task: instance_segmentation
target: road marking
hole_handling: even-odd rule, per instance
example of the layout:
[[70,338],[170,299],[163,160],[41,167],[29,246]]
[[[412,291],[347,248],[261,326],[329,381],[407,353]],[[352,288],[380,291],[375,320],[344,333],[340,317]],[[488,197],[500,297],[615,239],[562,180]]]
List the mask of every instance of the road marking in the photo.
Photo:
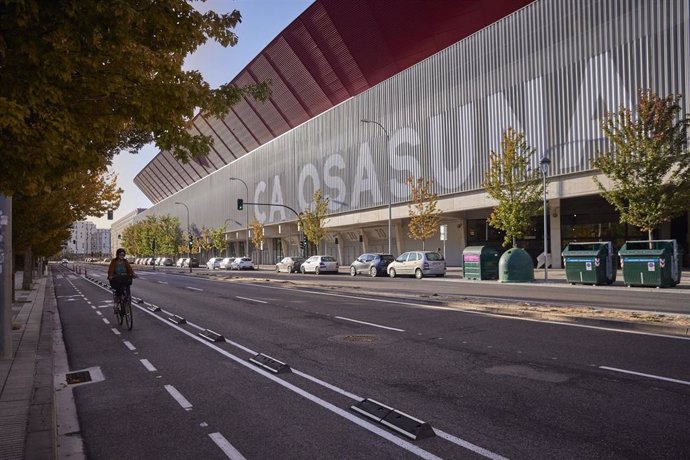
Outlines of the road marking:
[[215,433],[210,433],[209,436],[214,442],[227,456],[229,458],[233,460],[245,460],[245,457],[230,444],[223,435],[217,432]]
[[157,281],[159,284],[166,284],[167,286],[168,282],[166,281],[159,281],[161,280]]
[[198,291],[203,291],[203,289],[196,288],[194,287],[186,286],[186,288],[191,290]]
[[165,388],[168,392],[178,403],[183,408],[188,411],[192,410],[192,404],[176,389],[171,385],[165,385]]
[[599,366],[600,369],[609,370],[611,371],[624,373],[634,375],[655,379],[675,383],[686,385],[690,385],[690,381],[686,381],[664,377],[650,374],[643,373],[627,370],[616,368],[604,366]]
[[243,297],[240,296],[236,296],[236,298],[249,301],[256,302],[264,304],[267,304],[268,302],[260,300]]
[[440,458],[431,453],[411,443],[392,434],[387,431],[336,406],[292,384],[277,377],[269,372],[255,366],[246,360],[232,354],[180,327],[169,322],[144,308],[139,307],[144,313],[148,314],[192,339],[197,341],[234,361],[250,370],[259,374],[279,385],[302,396],[307,399],[361,427],[418,456],[425,459],[435,460]]
[[115,328],[111,328],[111,330],[115,335],[120,336],[121,334],[119,330]]
[[103,322],[108,325],[110,324],[110,321],[106,318],[102,318]]
[[141,359],[140,361],[142,364],[148,371],[153,372],[157,371],[157,369],[146,359]]
[[[102,316],[102,313],[98,311],[96,311],[96,314],[100,316]],[[95,307],[91,307],[94,308],[95,310]]]
[[132,343],[128,341],[124,341],[123,343],[128,349],[132,351],[136,350],[136,348]]
[[401,329],[380,325],[376,324],[357,320],[344,317],[336,316],[335,318],[353,322],[361,324],[367,325],[384,329],[397,331],[400,332],[404,332],[406,331]]

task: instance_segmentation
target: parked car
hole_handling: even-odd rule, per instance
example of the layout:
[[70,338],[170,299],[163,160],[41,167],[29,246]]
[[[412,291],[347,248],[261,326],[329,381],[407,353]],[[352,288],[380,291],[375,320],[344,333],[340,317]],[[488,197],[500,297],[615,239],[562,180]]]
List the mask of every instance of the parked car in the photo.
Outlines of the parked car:
[[207,261],[206,266],[208,269],[213,270],[220,268],[220,263],[223,259],[219,257],[214,257],[212,258],[211,258]]
[[61,261],[61,264],[65,265],[69,263],[69,260],[65,258],[64,257]]
[[296,273],[300,271],[301,264],[303,263],[305,259],[299,256],[289,256],[284,258],[276,264],[276,272],[279,273],[283,271],[290,273]]
[[237,257],[232,261],[230,265],[230,269],[235,270],[254,270],[255,268],[251,258],[245,257]]
[[183,268],[188,266],[189,262],[189,258],[181,258],[182,261],[180,267],[182,267]]
[[163,266],[173,266],[173,261],[171,258],[165,257],[161,259],[160,265]]
[[431,275],[440,276],[445,276],[446,272],[446,261],[439,253],[431,251],[410,251],[404,253],[397,258],[389,265],[387,270],[390,277],[392,278],[398,275],[409,275],[414,276],[418,279]]
[[231,265],[233,261],[234,263],[235,258],[233,257],[226,257],[221,260],[219,264],[219,268],[222,269],[231,269]]
[[182,266],[185,267],[198,268],[199,264],[198,259],[197,259],[193,257],[191,259],[189,258],[185,258]]
[[327,255],[313,255],[302,263],[300,268],[301,274],[310,273],[314,273],[317,275],[321,273],[330,272],[337,273],[339,266],[337,261],[334,257]]
[[391,254],[371,253],[366,253],[359,256],[350,266],[350,275],[355,276],[359,274],[367,274],[374,277],[387,274],[387,266],[396,259]]
[[184,257],[179,257],[175,264],[176,267],[183,267],[183,266],[185,259]]

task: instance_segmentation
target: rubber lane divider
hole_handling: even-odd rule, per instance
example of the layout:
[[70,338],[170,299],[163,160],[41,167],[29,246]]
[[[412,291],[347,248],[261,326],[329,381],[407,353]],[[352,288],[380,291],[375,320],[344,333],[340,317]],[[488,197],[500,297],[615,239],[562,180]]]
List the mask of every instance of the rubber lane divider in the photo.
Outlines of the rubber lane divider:
[[182,324],[186,324],[186,320],[182,317],[178,315],[174,315],[172,316],[167,318],[170,322],[178,325]]
[[211,342],[223,342],[226,340],[225,339],[222,335],[208,329],[206,329],[203,331],[198,333],[198,335],[207,340]]
[[291,368],[287,364],[277,360],[265,354],[259,353],[255,357],[249,358],[249,361],[273,373],[278,374],[287,373],[291,372]]
[[367,398],[350,407],[351,410],[358,413],[399,433],[413,440],[418,440],[433,437],[436,435],[430,424],[372,399]]
[[152,304],[148,304],[146,307],[149,311],[153,312],[157,312],[161,311],[160,307],[157,306]]

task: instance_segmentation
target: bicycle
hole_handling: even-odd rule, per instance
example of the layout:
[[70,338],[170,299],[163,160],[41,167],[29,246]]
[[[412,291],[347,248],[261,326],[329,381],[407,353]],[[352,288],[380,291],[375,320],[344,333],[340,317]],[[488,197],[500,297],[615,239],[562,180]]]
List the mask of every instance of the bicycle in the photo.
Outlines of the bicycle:
[[131,301],[131,295],[130,291],[131,277],[128,283],[123,287],[118,310],[115,312],[116,318],[121,327],[124,322],[128,330],[132,330],[133,324],[133,319]]

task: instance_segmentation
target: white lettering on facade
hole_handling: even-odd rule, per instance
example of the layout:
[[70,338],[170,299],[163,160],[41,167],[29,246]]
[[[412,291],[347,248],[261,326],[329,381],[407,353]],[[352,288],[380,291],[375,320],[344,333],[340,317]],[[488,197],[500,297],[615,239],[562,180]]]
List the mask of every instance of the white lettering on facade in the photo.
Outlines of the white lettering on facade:
[[282,192],[282,188],[279,175],[275,175],[274,177],[271,196],[271,206],[269,210],[269,218],[270,222],[276,222],[275,213],[279,213],[279,217],[278,221],[282,221],[286,219],[285,207],[280,206],[273,206],[277,204],[282,205],[284,204]]
[[380,187],[368,142],[360,145],[360,151],[357,160],[356,170],[353,177],[353,187],[351,199],[351,207],[355,208],[359,206],[361,193],[370,193],[372,197],[372,204],[380,203],[382,200]]
[[[311,162],[303,166],[300,173],[298,181],[297,197],[299,204],[299,211],[309,209],[313,199],[313,192],[321,188],[319,174],[317,169]],[[312,185],[312,192],[307,196],[305,196],[305,184],[308,179],[311,179]]]
[[[323,172],[324,174],[324,185],[330,189],[325,191],[329,199],[328,207],[329,211],[337,211],[348,203],[344,203],[347,193],[347,187],[345,182],[341,177],[342,171],[345,171],[345,161],[341,154],[334,154],[327,158],[324,164]],[[335,168],[338,172],[337,175],[331,175],[331,170]],[[336,191],[338,195],[334,196],[330,192]]]
[[[467,104],[455,110],[453,114],[442,113],[435,116],[430,120],[430,128],[429,153],[432,158],[440,158],[445,160],[434,173],[434,177],[437,184],[446,189],[456,189],[466,181],[472,168],[472,164],[470,160],[463,164],[460,159],[464,158],[471,159],[476,150],[475,141],[475,132],[476,128],[474,108],[474,104]],[[457,130],[457,134],[444,132],[442,128],[448,121],[449,116],[451,119],[450,126]],[[445,166],[453,158],[457,158],[458,162],[455,168]],[[457,145],[451,140],[458,140]]]
[[[262,201],[261,195],[265,192],[267,185],[265,181],[261,181],[256,184],[254,195],[253,203],[261,203]],[[267,217],[265,213],[261,211],[261,207],[256,205],[253,206],[255,219],[262,224],[266,222]]]
[[389,143],[389,157],[390,167],[393,172],[393,177],[390,181],[390,189],[395,197],[406,199],[409,197],[409,190],[406,181],[408,176],[416,177],[423,170],[413,152],[401,155],[396,154],[398,150],[412,150],[402,148],[406,145],[416,147],[420,145],[420,140],[419,135],[416,130],[408,127],[403,127],[394,133],[391,137]]

